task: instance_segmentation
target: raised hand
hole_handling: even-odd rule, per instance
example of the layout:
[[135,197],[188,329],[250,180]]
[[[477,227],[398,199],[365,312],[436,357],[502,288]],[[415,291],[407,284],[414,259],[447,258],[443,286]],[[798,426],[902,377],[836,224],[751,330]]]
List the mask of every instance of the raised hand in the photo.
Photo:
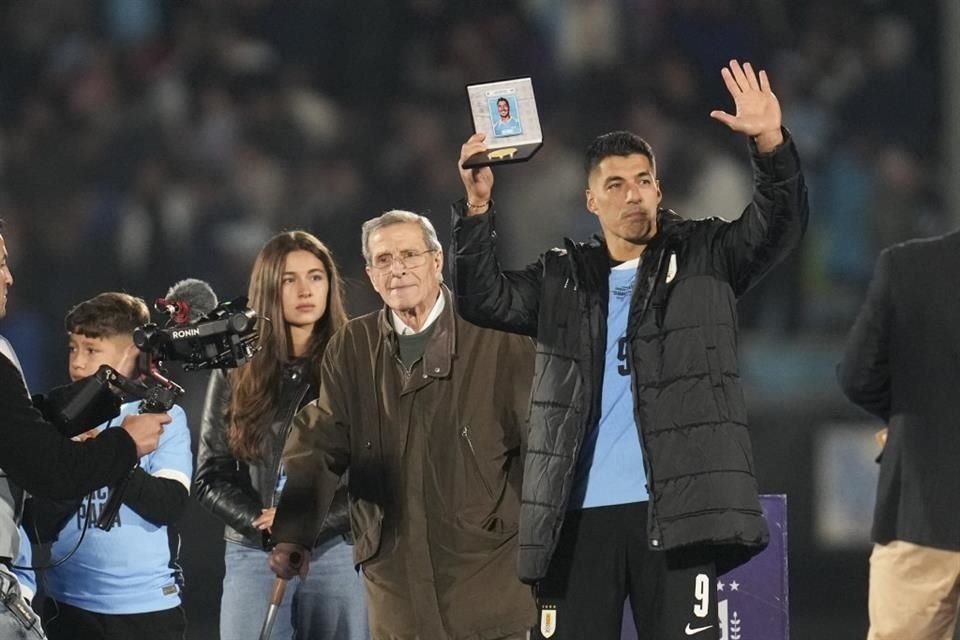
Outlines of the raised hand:
[[715,110],[710,113],[711,117],[723,123],[733,130],[755,138],[759,150],[763,152],[771,151],[783,141],[781,129],[782,114],[778,99],[772,91],[766,72],[762,70],[757,75],[749,61],[742,65],[736,60],[731,60],[728,67],[722,69],[721,74],[725,84],[734,101],[736,113],[732,115],[722,110]]
[[466,192],[467,205],[467,215],[476,215],[487,211],[489,202],[492,196],[492,191],[494,180],[493,171],[487,166],[478,168],[466,169],[462,167],[463,162],[473,155],[488,150],[485,141],[485,135],[481,133],[475,133],[462,146],[458,167]]

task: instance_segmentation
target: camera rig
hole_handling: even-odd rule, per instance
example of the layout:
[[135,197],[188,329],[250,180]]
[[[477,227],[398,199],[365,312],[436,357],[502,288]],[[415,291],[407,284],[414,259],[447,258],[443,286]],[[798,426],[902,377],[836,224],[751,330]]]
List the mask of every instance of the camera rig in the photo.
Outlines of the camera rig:
[[[247,298],[241,297],[234,300],[221,303],[195,323],[173,325],[161,328],[155,322],[137,328],[133,335],[134,342],[144,355],[161,364],[167,361],[181,361],[184,371],[220,368],[236,368],[251,358],[257,351],[258,334],[256,330],[257,314],[246,305]],[[157,304],[158,308],[167,309],[166,300],[160,299]]]
[[141,401],[140,413],[168,411],[185,390],[167,376],[166,364],[173,361],[182,363],[183,371],[235,368],[250,359],[257,351],[256,313],[246,306],[246,297],[218,305],[209,313],[193,323],[160,327],[154,322],[135,329],[132,339],[141,352],[138,359],[139,379],[129,379],[107,365],[101,366],[95,374],[79,381],[53,389],[46,394],[33,398],[46,419],[54,424],[67,437],[74,437],[118,415],[122,402],[137,399]]
[[[129,379],[108,365],[102,365],[95,374],[71,384],[55,388],[45,395],[34,397],[34,403],[48,421],[52,422],[67,437],[74,437],[119,415],[122,402],[140,399],[140,413],[161,413],[169,411],[185,390],[167,376],[165,364],[173,361],[180,362],[184,371],[236,368],[251,358],[258,351],[257,314],[246,305],[247,298],[241,298],[215,305],[211,311],[194,322],[184,310],[190,307],[182,301],[172,304],[166,299],[158,299],[155,306],[160,311],[169,314],[171,323],[163,328],[152,322],[134,330],[133,341],[140,351],[138,362],[139,379]],[[126,486],[139,464],[113,488],[96,524],[98,528],[109,530],[121,505]]]

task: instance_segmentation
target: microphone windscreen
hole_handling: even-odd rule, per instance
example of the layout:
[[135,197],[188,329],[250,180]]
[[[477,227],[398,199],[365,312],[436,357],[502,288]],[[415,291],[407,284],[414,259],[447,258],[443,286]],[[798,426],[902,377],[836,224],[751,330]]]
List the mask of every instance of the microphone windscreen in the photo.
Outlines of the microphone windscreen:
[[209,284],[201,280],[193,278],[189,278],[180,281],[173,285],[168,291],[164,299],[171,303],[185,303],[189,310],[189,318],[188,323],[195,323],[215,309],[218,304],[217,296]]

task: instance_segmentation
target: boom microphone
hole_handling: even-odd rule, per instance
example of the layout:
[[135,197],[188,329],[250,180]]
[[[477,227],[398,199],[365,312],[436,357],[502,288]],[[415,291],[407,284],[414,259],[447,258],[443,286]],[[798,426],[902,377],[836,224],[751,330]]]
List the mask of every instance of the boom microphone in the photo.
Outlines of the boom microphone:
[[161,374],[164,361],[180,361],[185,371],[215,368],[234,368],[241,365],[258,351],[257,313],[247,306],[245,296],[226,302],[217,302],[217,297],[207,283],[192,278],[176,284],[168,293],[167,297],[157,300],[157,308],[166,313],[170,321],[163,327],[151,322],[133,330],[133,342],[141,351],[140,371],[152,370],[154,364]]
[[218,299],[211,286],[204,281],[193,278],[188,278],[178,282],[171,287],[163,298],[156,299],[155,308],[159,311],[167,314],[176,325],[194,324],[212,312],[218,306]]

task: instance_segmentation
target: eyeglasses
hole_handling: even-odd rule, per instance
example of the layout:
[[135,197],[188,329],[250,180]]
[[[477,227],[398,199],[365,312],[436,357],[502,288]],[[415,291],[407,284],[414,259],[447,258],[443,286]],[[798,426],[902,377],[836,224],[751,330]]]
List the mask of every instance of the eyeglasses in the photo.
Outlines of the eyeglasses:
[[395,261],[400,263],[403,268],[415,268],[421,266],[427,262],[427,255],[438,251],[433,249],[428,249],[423,251],[403,250],[398,255],[387,253],[376,255],[372,260],[371,265],[374,269],[381,270],[387,270],[391,268]]

